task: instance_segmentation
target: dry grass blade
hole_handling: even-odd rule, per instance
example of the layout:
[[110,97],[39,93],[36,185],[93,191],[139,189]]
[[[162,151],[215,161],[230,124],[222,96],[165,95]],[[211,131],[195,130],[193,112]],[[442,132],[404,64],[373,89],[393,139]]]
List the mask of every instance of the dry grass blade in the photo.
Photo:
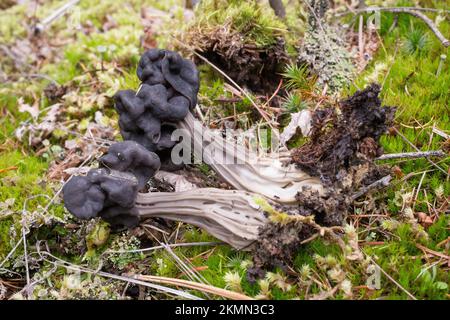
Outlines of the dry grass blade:
[[205,279],[197,272],[193,266],[189,266],[176,254],[175,253],[167,244],[163,243],[159,242],[173,258],[175,261],[179,266],[181,271],[185,273],[193,280],[199,281],[199,282],[203,283],[207,283],[206,279]]
[[[101,271],[98,271],[76,265],[61,259],[57,257],[46,251],[40,251],[36,252],[41,256],[42,259],[57,266],[65,267],[65,268],[76,271],[93,274],[112,279],[126,282],[127,283],[132,283],[150,288],[187,299],[196,300],[202,300],[202,299],[186,292],[155,284],[131,278],[125,276],[121,276]],[[47,259],[44,255],[49,257],[54,260]]]
[[23,237],[21,237],[17,242],[14,247],[7,255],[4,260],[0,263],[0,268],[8,261],[17,249],[21,244],[23,240]]
[[255,300],[250,297],[240,293],[230,291],[225,289],[219,288],[209,285],[194,282],[186,280],[170,278],[157,276],[143,275],[127,275],[133,278],[143,281],[147,281],[155,283],[160,283],[172,285],[179,286],[196,290],[220,296],[226,298],[234,300]]

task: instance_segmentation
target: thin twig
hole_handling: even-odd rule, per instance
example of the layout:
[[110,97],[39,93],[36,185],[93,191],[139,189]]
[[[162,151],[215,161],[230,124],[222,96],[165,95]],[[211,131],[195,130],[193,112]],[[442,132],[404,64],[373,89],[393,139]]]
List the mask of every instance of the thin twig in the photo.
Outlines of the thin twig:
[[424,246],[416,243],[416,247],[421,250],[432,255],[445,259],[450,262],[450,256],[440,252],[435,251]]
[[[127,283],[132,283],[144,286],[164,292],[176,295],[187,299],[198,300],[202,300],[201,298],[197,297],[186,292],[155,284],[130,278],[129,277],[121,276],[101,271],[98,271],[76,265],[59,258],[46,251],[38,251],[37,254],[44,260],[55,265],[67,268],[67,269],[82,272],[88,273],[116,280],[123,281]],[[46,258],[42,255],[45,255],[52,258],[53,261]]]
[[132,278],[145,281],[150,281],[154,283],[160,283],[178,286],[196,290],[220,296],[230,299],[235,300],[254,300],[254,299],[246,295],[239,293],[220,288],[205,284],[180,279],[164,277],[147,275],[137,275],[127,274]]
[[392,178],[390,175],[388,175],[384,177],[367,186],[364,187],[353,195],[352,194],[352,199],[354,200],[365,194],[371,190],[376,189],[384,188],[384,187],[388,186]]
[[445,139],[450,139],[450,135],[439,129],[434,126],[433,127],[432,131],[436,134],[440,136]]
[[3,267],[3,266],[9,259],[14,253],[21,244],[23,240],[23,238],[21,238],[15,245],[5,258],[0,264],[0,268]]
[[[414,144],[396,128],[394,126],[394,131],[408,144],[414,149],[418,152],[421,152]],[[442,172],[447,176],[448,176],[448,173],[434,162],[427,157],[426,158],[428,162],[429,162],[436,168]]]
[[431,151],[407,152],[405,153],[396,153],[384,154],[379,157],[378,157],[374,160],[386,160],[402,158],[411,159],[419,158],[436,157],[444,157],[448,155],[443,151],[441,150],[433,150]]
[[175,261],[180,267],[181,271],[185,273],[187,276],[192,278],[192,280],[196,280],[200,283],[203,283],[208,282],[203,277],[194,270],[187,265],[182,259],[175,254],[171,248],[164,243],[160,242],[161,245],[163,245],[167,252],[172,256]]
[[[369,12],[384,11],[394,13],[402,13],[409,14],[418,18],[422,20],[431,30],[446,48],[450,45],[450,41],[444,37],[444,36],[439,30],[434,22],[424,14],[420,12],[418,8],[406,7],[367,7],[369,8],[359,9],[355,10],[357,14],[362,13]],[[352,12],[347,12],[343,14],[335,15],[337,16],[349,14]],[[445,10],[446,12],[450,12],[449,10]]]
[[30,281],[31,283],[30,276],[28,258],[27,242],[26,237],[27,234],[25,230],[26,220],[27,204],[29,200],[37,198],[42,196],[47,198],[51,198],[47,195],[40,194],[38,195],[32,196],[25,199],[23,206],[22,213],[21,226],[22,236],[22,240],[24,252],[24,262],[26,274],[26,278],[27,284],[26,286],[27,290],[27,297],[29,297],[29,293],[28,291],[30,287]]
[[81,0],[71,0],[60,7],[49,16],[36,25],[35,30],[38,33],[42,31],[47,27],[54,21],[63,15],[71,8],[79,2]]
[[[168,244],[165,246],[174,247],[180,247],[199,246],[207,246],[222,245],[225,243],[221,242],[193,242],[191,243],[182,243]],[[160,246],[156,246],[148,248],[132,250],[116,250],[118,251],[108,250],[104,252],[106,253],[136,253],[147,252],[160,249],[162,249],[165,247],[162,245],[158,245]]]
[[439,12],[450,13],[450,10],[440,9],[431,8],[413,7],[369,7],[365,8],[359,9],[354,9],[344,12],[335,14],[336,17],[339,17],[351,14],[370,12],[377,11],[382,11],[395,12],[391,10],[405,10],[403,9],[409,10],[420,11]]

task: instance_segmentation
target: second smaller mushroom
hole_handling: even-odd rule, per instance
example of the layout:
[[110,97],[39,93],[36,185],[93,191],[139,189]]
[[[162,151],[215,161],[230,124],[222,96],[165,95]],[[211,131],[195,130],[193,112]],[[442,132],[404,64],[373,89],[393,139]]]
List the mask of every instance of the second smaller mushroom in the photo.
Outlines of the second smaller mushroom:
[[137,225],[141,218],[157,217],[189,223],[204,229],[217,238],[228,243],[237,249],[247,249],[258,237],[260,229],[267,223],[267,216],[257,203],[260,196],[245,191],[208,188],[195,189],[181,192],[138,192],[144,190],[145,185],[158,169],[160,165],[157,155],[147,150],[137,143],[130,141],[114,143],[100,161],[102,168],[90,170],[86,176],[78,176],[71,179],[66,183],[63,189],[63,196],[66,207],[73,215],[81,219],[88,219],[100,217],[114,225],[119,225],[130,227]]

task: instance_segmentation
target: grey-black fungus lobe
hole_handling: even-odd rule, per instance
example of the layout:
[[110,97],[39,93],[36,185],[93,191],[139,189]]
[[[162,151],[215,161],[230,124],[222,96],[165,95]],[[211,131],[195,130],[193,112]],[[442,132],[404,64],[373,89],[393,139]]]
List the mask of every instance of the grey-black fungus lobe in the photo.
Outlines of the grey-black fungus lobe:
[[192,61],[183,58],[176,52],[159,49],[150,49],[142,55],[137,68],[137,77],[144,83],[150,85],[161,84],[165,86],[169,91],[173,91],[173,95],[181,95],[189,100],[191,108],[195,106],[197,102],[197,96],[199,88],[199,76],[198,71],[195,65]]
[[181,57],[178,53],[166,50],[152,49],[143,54],[137,69],[137,74],[142,83],[137,93],[131,90],[118,91],[115,97],[115,107],[119,114],[119,124],[124,140],[131,140],[135,141],[151,151],[159,151],[171,148],[177,142],[170,139],[173,128],[170,124],[184,119],[190,109],[196,105],[199,86],[198,72],[194,63]]
[[100,163],[107,168],[119,171],[132,173],[138,179],[138,186],[139,190],[143,189],[148,181],[156,172],[160,167],[160,161],[158,156],[154,153],[150,152],[141,145],[133,141],[126,141],[122,142],[118,142],[111,145],[107,153],[100,158]]
[[72,214],[81,219],[88,219],[96,217],[101,217],[113,225],[120,224],[129,227],[136,225],[139,221],[137,212],[134,206],[138,190],[138,181],[134,175],[127,173],[109,170],[105,168],[90,170],[86,176],[81,176],[75,177],[68,181],[63,188],[63,199],[66,207]]

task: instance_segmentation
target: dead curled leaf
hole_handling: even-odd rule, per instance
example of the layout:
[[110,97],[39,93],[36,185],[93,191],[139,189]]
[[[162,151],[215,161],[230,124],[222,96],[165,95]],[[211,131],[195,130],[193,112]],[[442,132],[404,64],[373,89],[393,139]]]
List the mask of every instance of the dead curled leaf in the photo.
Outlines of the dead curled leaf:
[[308,110],[302,110],[302,111],[291,114],[291,120],[284,130],[280,136],[281,143],[284,144],[292,138],[295,134],[299,127],[303,136],[308,136],[311,130],[312,124],[312,113]]
[[10,199],[6,199],[4,202],[0,202],[0,220],[9,216],[13,214],[14,212],[12,208],[15,202],[15,198],[8,198]]
[[[17,139],[22,140],[26,133],[30,134],[29,135],[29,145],[34,147],[40,143],[47,137],[56,129],[57,121],[61,113],[61,104],[57,103],[48,107],[48,110],[41,122],[38,122],[38,117],[34,118],[32,122],[28,121],[23,122],[15,131],[15,135]],[[25,111],[30,112],[28,107],[22,107]]]
[[33,120],[37,120],[37,119],[39,115],[39,107],[37,101],[34,102],[32,106],[24,102],[24,101],[23,97],[20,97],[17,102],[18,104],[18,110],[21,112],[27,112],[32,116]]
[[157,171],[154,177],[159,180],[165,182],[166,182],[174,186],[175,190],[175,192],[180,192],[195,189],[197,188],[197,186],[187,180],[184,176],[177,174],[165,171]]

